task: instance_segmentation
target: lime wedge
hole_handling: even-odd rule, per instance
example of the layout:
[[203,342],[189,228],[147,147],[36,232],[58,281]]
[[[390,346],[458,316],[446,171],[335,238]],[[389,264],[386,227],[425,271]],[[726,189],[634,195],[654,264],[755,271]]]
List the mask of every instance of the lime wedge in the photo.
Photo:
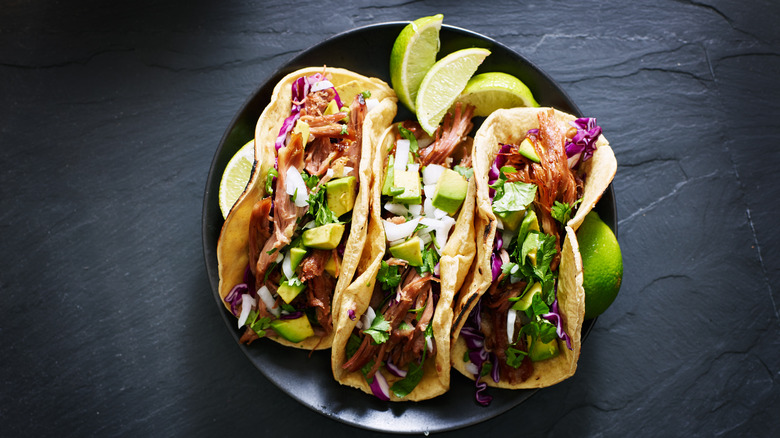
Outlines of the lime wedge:
[[226,167],[222,176],[219,187],[219,204],[223,217],[226,218],[230,210],[238,199],[245,189],[250,178],[254,161],[254,140],[251,140],[239,149],[239,151],[231,158]]
[[528,87],[514,76],[499,72],[490,72],[476,75],[469,80],[457,101],[475,106],[475,116],[487,117],[495,110],[504,108],[525,107],[539,107]]
[[419,18],[405,27],[396,39],[391,52],[390,61],[390,72],[392,85],[400,101],[415,113],[415,100],[419,86],[428,70],[434,65],[439,48],[439,32],[442,24],[443,14]]
[[447,111],[464,89],[468,81],[485,58],[490,54],[489,50],[482,48],[469,48],[454,52],[446,56],[434,64],[425,76],[419,88],[416,100],[417,115],[418,121],[422,127],[428,134],[433,135]]

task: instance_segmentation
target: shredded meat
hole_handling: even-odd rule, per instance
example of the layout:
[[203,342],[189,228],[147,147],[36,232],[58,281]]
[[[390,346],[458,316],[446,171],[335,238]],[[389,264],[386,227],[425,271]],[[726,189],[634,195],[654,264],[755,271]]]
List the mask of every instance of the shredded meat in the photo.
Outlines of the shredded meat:
[[301,270],[300,279],[304,283],[315,277],[322,275],[325,265],[331,254],[331,251],[327,250],[314,250],[312,254],[302,260],[300,264]]
[[255,271],[256,284],[262,284],[265,273],[271,263],[275,261],[281,249],[290,243],[294,231],[297,218],[305,213],[307,207],[296,207],[285,190],[287,168],[293,167],[299,170],[303,168],[303,146],[300,134],[295,134],[287,146],[279,150],[278,159],[278,173],[274,201],[274,232],[268,239],[259,254]]
[[330,88],[318,91],[309,93],[304,100],[302,109],[301,110],[301,117],[310,116],[315,117],[322,116],[328,105],[335,95],[335,91]]
[[[434,308],[430,282],[437,281],[435,277],[429,275],[422,277],[413,268],[409,268],[403,275],[397,296],[390,299],[381,311],[383,317],[390,325],[390,338],[385,342],[378,345],[372,342],[372,337],[361,333],[363,337],[361,344],[357,351],[342,367],[349,372],[359,370],[372,359],[374,363],[367,376],[372,377],[387,357],[400,361],[404,366],[414,359],[418,359],[425,345],[424,332],[433,314]],[[409,312],[416,303],[420,308],[427,303],[430,296],[429,306],[418,321],[415,313]],[[405,320],[414,330],[398,329]],[[422,336],[421,341],[414,341],[416,336],[420,336],[420,332]]]
[[423,166],[431,164],[445,164],[447,158],[451,157],[453,151],[467,136],[473,126],[471,119],[473,116],[474,107],[470,105],[466,106],[465,111],[460,103],[456,104],[455,112],[446,114],[442,123],[436,133],[434,142],[419,151]]
[[[556,236],[556,245],[560,251],[560,231],[556,222],[552,217],[551,211],[555,201],[572,204],[580,197],[582,190],[582,181],[569,169],[564,147],[565,143],[565,133],[555,118],[554,111],[550,111],[538,113],[539,127],[539,136],[529,135],[535,150],[540,159],[540,163],[534,163],[518,153],[516,146],[512,148],[508,157],[507,164],[516,168],[517,172],[507,174],[507,179],[512,182],[519,181],[537,185],[537,194],[534,202],[535,210],[539,216],[541,229],[547,234]],[[553,267],[557,267],[556,260]]]
[[307,300],[308,306],[315,309],[315,313],[317,320],[327,334],[332,331],[332,325],[331,302],[336,283],[334,278],[327,274],[321,274],[311,278],[306,282],[307,288]]
[[[507,336],[507,315],[512,303],[509,298],[519,297],[528,283],[523,282],[504,284],[499,280],[493,283],[483,298],[482,329],[485,339],[485,346],[487,350],[492,352],[497,356],[499,367],[499,373],[502,379],[506,378],[512,383],[525,381],[533,372],[533,365],[529,358],[527,365],[525,359],[518,369],[509,366],[506,362],[507,358],[506,353],[509,343]],[[527,352],[525,341],[521,336],[513,347]],[[520,323],[518,322],[514,332],[518,333]]]

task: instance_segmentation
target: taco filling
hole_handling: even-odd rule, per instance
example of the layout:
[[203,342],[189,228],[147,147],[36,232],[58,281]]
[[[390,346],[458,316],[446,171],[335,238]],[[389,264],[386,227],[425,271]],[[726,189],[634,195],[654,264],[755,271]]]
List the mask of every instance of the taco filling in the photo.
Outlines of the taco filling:
[[[383,164],[384,176],[381,182],[381,219],[387,244],[367,310],[356,323],[346,344],[346,360],[340,367],[348,373],[361,372],[374,395],[384,400],[390,400],[390,392],[399,399],[408,396],[423,378],[427,362],[433,363],[438,352],[436,338],[441,337],[449,346],[449,333],[435,333],[434,326],[441,302],[449,308],[452,298],[442,299],[442,284],[439,261],[455,226],[457,216],[469,192],[469,179],[473,177],[471,166],[471,139],[467,137],[472,127],[473,107],[459,107],[448,116],[432,138],[415,122],[408,121],[397,124],[394,138]],[[351,309],[348,317],[354,321],[357,317]]]
[[247,326],[239,341],[246,344],[269,334],[277,335],[291,342],[300,342],[312,336],[326,337],[333,329],[332,301],[345,244],[350,233],[351,216],[359,186],[363,121],[377,99],[371,99],[368,91],[357,93],[350,102],[344,102],[334,86],[324,74],[317,73],[310,76],[302,76],[292,83],[292,109],[281,125],[275,143],[276,157],[264,180],[266,196],[256,201],[252,209],[248,231],[248,264],[243,282],[234,286],[224,299],[233,314],[239,318],[239,328]]
[[519,384],[529,379],[540,362],[557,357],[563,348],[572,349],[571,339],[564,330],[558,299],[558,271],[565,228],[582,199],[584,180],[576,168],[592,155],[600,130],[593,119],[577,119],[568,130],[555,120],[553,111],[538,113],[539,129],[529,129],[517,144],[501,144],[488,174],[489,194],[492,209],[497,221],[497,229],[490,256],[492,283],[473,308],[460,332],[468,348],[467,357],[458,360],[468,361],[467,370],[475,377],[478,402],[486,406],[492,398],[484,392],[488,385],[480,379],[492,379],[494,383],[503,382],[510,386]]

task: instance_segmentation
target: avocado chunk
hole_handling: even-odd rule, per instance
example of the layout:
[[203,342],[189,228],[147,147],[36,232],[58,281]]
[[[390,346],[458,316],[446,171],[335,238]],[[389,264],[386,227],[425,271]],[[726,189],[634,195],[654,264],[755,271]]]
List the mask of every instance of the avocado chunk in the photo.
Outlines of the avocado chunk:
[[504,225],[504,228],[508,230],[513,231],[517,230],[525,216],[525,210],[520,210],[516,211],[503,211],[495,212],[496,216],[499,217]]
[[517,151],[523,156],[539,164],[540,160],[538,155],[535,150],[534,146],[531,140],[527,136],[521,143]]
[[524,236],[530,231],[540,231],[537,216],[533,210],[529,210],[523,219],[520,226],[519,236]]
[[393,186],[394,182],[394,170],[393,172],[394,167],[393,163],[394,163],[394,156],[389,156],[385,174],[385,178],[384,180],[381,194],[387,196],[392,196],[391,190]]
[[345,213],[351,211],[354,207],[356,196],[355,188],[356,184],[356,179],[354,175],[329,181],[326,185],[326,195],[328,208],[333,212],[336,217],[339,217]]
[[422,262],[421,239],[417,236],[415,236],[410,239],[402,243],[390,247],[389,250],[394,257],[405,260],[412,266],[422,266]]
[[327,224],[306,230],[302,233],[302,241],[305,247],[320,249],[335,249],[339,244],[345,229],[345,224]]
[[550,342],[546,343],[542,342],[540,338],[536,337],[532,338],[528,335],[527,340],[530,346],[529,349],[529,356],[531,360],[535,362],[552,358],[556,356],[560,353],[558,346],[557,338],[552,339]]
[[512,309],[517,310],[524,311],[531,307],[534,295],[541,294],[542,290],[541,283],[535,282],[531,287],[512,307]]
[[394,203],[411,204],[422,204],[419,173],[415,170],[403,170],[400,168],[396,168],[393,175],[394,187],[404,189],[403,193],[395,195],[393,199]]
[[270,324],[273,329],[281,336],[285,339],[291,342],[299,342],[309,337],[315,335],[306,314],[296,319],[289,319],[285,320],[279,319],[273,320]]
[[339,270],[338,266],[337,265],[336,256],[331,256],[326,263],[324,267],[324,271],[328,273],[334,278],[338,278]]
[[290,249],[291,269],[294,271],[306,255],[307,251],[303,248],[299,248],[295,247]]
[[433,206],[447,212],[451,215],[455,214],[463,202],[468,192],[468,182],[456,171],[449,169],[445,169],[437,182],[432,201]]
[[277,290],[277,292],[282,299],[288,304],[299,294],[307,287],[303,283],[297,284],[291,284],[287,281],[283,281]]

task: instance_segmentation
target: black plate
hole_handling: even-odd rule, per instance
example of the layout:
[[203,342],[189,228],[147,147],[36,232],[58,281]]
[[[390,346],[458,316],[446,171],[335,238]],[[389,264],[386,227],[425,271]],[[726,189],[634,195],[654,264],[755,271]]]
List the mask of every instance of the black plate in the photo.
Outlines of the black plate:
[[[449,392],[434,399],[422,402],[387,403],[355,389],[339,385],[331,376],[329,351],[317,351],[309,357],[309,352],[284,347],[272,341],[262,340],[249,347],[238,344],[244,353],[269,380],[300,403],[330,418],[366,429],[396,433],[419,433],[452,430],[492,418],[518,405],[534,394],[537,390],[519,390],[515,391],[490,389],[493,400],[489,407],[483,407],[474,402],[474,383],[454,371]],[[216,302],[228,328],[238,343],[240,331],[236,329],[235,318],[224,308],[219,297],[216,246],[223,221],[218,204],[218,187],[223,170],[234,153],[254,136],[255,123],[269,100],[274,86],[285,75],[300,68],[321,65],[346,68],[364,75],[378,77],[389,83],[389,56],[394,40],[407,22],[392,22],[363,27],[339,34],[302,53],[287,63],[254,92],[231,122],[218,147],[209,172],[205,194],[202,223],[205,262]],[[527,84],[541,106],[552,106],[572,114],[581,115],[579,110],[558,85],[548,76],[513,50],[485,36],[463,29],[444,25],[440,33],[442,55],[466,47],[482,47],[490,49],[492,53],[481,65],[478,72],[501,71],[514,75]],[[617,222],[614,193],[611,184],[596,208],[602,219],[616,231]],[[399,103],[398,120],[411,118],[411,114]],[[595,321],[586,321],[582,336],[587,336]]]

